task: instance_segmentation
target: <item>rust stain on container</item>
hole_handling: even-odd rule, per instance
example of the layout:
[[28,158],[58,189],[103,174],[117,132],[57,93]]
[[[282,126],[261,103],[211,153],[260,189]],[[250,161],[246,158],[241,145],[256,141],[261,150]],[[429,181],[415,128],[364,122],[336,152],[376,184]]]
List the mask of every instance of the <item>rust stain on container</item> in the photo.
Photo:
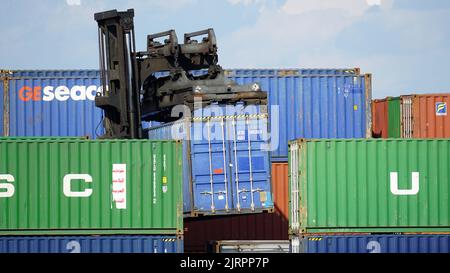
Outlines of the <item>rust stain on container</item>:
[[387,99],[377,99],[372,101],[372,137],[377,138],[387,138],[388,136],[388,104]]
[[214,241],[227,240],[288,240],[288,234],[288,163],[282,162],[272,163],[272,183],[275,211],[274,213],[266,213],[242,215],[209,217],[203,218],[190,218],[184,220],[185,228],[185,252],[207,252],[209,243]]
[[444,94],[433,94],[415,95],[413,98],[413,138],[450,138],[450,117],[448,110],[450,103],[450,93],[446,93]]

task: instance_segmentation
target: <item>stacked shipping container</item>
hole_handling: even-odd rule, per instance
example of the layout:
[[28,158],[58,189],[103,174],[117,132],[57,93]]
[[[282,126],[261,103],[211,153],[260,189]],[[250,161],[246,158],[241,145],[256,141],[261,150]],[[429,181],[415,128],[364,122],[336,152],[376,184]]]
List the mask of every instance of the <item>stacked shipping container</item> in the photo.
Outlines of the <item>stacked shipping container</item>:
[[[263,90],[268,92],[269,113],[272,117],[272,133],[278,132],[278,146],[272,153],[272,159],[287,162],[287,141],[298,138],[363,138],[370,135],[371,121],[370,107],[371,97],[371,75],[359,75],[359,69],[291,69],[285,70],[263,69],[259,70],[243,69],[226,70],[226,76],[239,83],[259,82]],[[3,136],[78,136],[85,135],[95,138],[103,133],[101,109],[95,107],[94,98],[96,92],[102,92],[99,82],[99,72],[91,70],[76,70],[72,71],[18,71],[1,77],[3,84],[0,89],[0,96],[4,98],[3,109]]]
[[291,252],[296,253],[450,253],[450,234],[433,234],[421,235],[417,234],[413,235],[377,234],[372,235],[360,234],[358,235],[314,235],[294,236],[292,239]]
[[4,236],[0,237],[0,253],[183,253],[183,241],[181,236],[174,236],[167,235],[163,236],[155,235],[104,235],[102,236],[10,236]]
[[[371,120],[371,78],[371,74],[361,75],[317,75],[313,74],[305,75],[298,74],[256,75],[249,73],[243,75],[236,73],[230,78],[241,84],[259,82],[263,90],[268,92],[269,114],[271,121],[271,134],[278,132],[278,147],[272,151],[272,161],[287,162],[288,152],[288,141],[300,138],[365,138],[370,136]],[[329,73],[336,72],[330,69]],[[271,137],[275,139],[276,134]]]
[[[76,138],[1,138],[0,143],[0,175],[1,185],[4,190],[0,194],[0,236],[0,250],[18,252],[36,251],[65,252],[69,242],[75,249],[91,252],[99,251],[98,244],[102,245],[104,251],[143,251],[148,252],[181,250],[177,245],[181,243],[183,230],[182,209],[182,198],[181,143],[172,141],[118,140],[88,140]],[[139,237],[115,236],[124,234],[143,235]],[[56,235],[81,235],[77,237],[60,237]],[[40,237],[22,237],[31,235],[40,235]],[[86,235],[101,235],[99,238]]]
[[[450,206],[448,199],[450,184],[449,176],[450,164],[450,139],[418,139],[414,140],[400,139],[388,139],[386,140],[300,140],[290,143],[289,169],[290,173],[290,212],[289,227],[294,251],[301,251],[300,242],[321,233],[326,242],[342,241],[345,248],[358,252],[362,251],[361,245],[351,245],[351,238],[346,234],[357,233],[432,233],[441,232],[450,233]],[[308,241],[307,246],[314,252],[316,247],[326,252],[324,246],[314,245]],[[448,242],[444,241],[440,247],[441,251],[448,251]],[[399,235],[396,240],[409,242],[409,238]],[[430,235],[424,239],[432,242],[437,238]],[[344,235],[339,237],[328,237],[336,233]],[[407,248],[415,252],[417,248]],[[437,251],[435,247],[429,250]]]
[[19,71],[2,77],[3,84],[0,88],[0,95],[3,99],[3,136],[87,136],[94,138],[103,133],[102,118],[102,113],[100,109],[95,107],[94,99],[97,92],[102,92],[98,72],[81,70],[77,71]]
[[[271,141],[278,139],[278,145],[272,152],[272,186],[274,190],[274,197],[275,213],[271,214],[233,216],[210,219],[185,219],[185,250],[189,252],[205,251],[210,240],[286,240],[288,236],[287,224],[287,142],[291,139],[304,136],[321,138],[328,137],[358,137],[363,138],[370,135],[371,121],[370,107],[371,95],[371,79],[370,75],[359,76],[359,70],[339,70],[304,71],[298,70],[238,70],[226,71],[229,77],[239,83],[259,82],[264,90],[268,92],[271,129]],[[274,136],[273,132],[278,132],[278,136]],[[280,106],[277,110],[272,106]]]
[[239,103],[235,105],[221,105],[213,104],[203,109],[194,110],[193,118],[161,125],[149,129],[149,139],[182,139],[184,143],[184,160],[185,164],[184,183],[184,210],[189,216],[246,213],[268,211],[273,209],[272,193],[270,179],[269,142],[266,107],[261,105],[244,105]]
[[381,100],[374,100],[372,106],[373,119],[374,119],[372,131],[373,137],[392,138],[450,138],[450,117],[448,114],[448,106],[450,103],[450,94],[446,93],[438,94],[406,95],[393,98],[389,97]]
[[274,201],[274,213],[262,213],[256,214],[227,216],[210,218],[206,219],[202,218],[188,218],[184,220],[185,234],[185,252],[207,252],[211,241],[230,240],[288,240],[288,164],[280,162],[272,162],[271,176]]
[[[330,138],[339,137],[367,137],[371,122],[370,113],[371,79],[370,75],[360,75],[359,69],[285,69],[279,70],[273,69],[243,70],[235,69],[226,71],[227,76],[239,83],[258,82],[268,91],[270,105],[278,106],[280,115],[276,116],[269,107],[272,117],[272,123],[276,125],[274,131],[279,131],[279,145],[272,153],[272,162],[279,161],[287,161],[287,141],[300,137]],[[31,92],[27,89],[22,90],[22,99],[28,99],[29,104],[23,104],[22,108],[25,112],[34,113],[30,116],[40,115],[47,121],[41,123],[37,122],[26,125],[26,120],[33,120],[32,117],[24,118],[17,115],[13,117],[18,123],[17,128],[12,130],[17,135],[87,135],[94,138],[101,133],[101,125],[95,128],[89,117],[78,115],[76,121],[72,123],[72,128],[60,128],[68,125],[62,122],[57,125],[51,125],[52,121],[43,112],[48,111],[51,103],[60,103],[63,110],[78,104],[73,112],[79,107],[84,107],[88,113],[92,109],[93,117],[99,117],[98,126],[101,119],[101,111],[94,106],[91,94],[94,89],[75,79],[80,78],[98,78],[98,71],[21,71],[8,76],[17,80],[30,78],[29,82],[39,82],[39,78],[56,77],[65,82],[57,86],[48,85],[54,89],[42,87],[47,92],[39,93],[39,89],[30,84]],[[247,223],[251,217],[260,217],[266,223],[272,223],[283,235],[278,237],[270,235],[261,237],[257,237],[263,239],[287,239],[287,225],[286,212],[279,208],[275,214],[266,214],[232,217],[243,217],[238,222]],[[19,91],[24,85],[17,85],[10,79],[10,85]],[[251,233],[258,234],[257,229],[269,229],[269,227],[257,226]],[[10,132],[8,123],[12,119],[10,114],[4,123]],[[275,202],[275,207],[287,207],[287,201],[279,205]],[[217,235],[214,239],[236,239]],[[4,98],[10,97],[8,92],[4,92],[1,88]],[[17,103],[8,99],[9,106]],[[52,130],[51,126],[55,126],[59,131]],[[241,224],[238,229],[246,229]],[[35,81],[31,80],[32,77],[38,78]],[[74,129],[74,124],[79,129]],[[204,221],[202,226],[207,226]]]

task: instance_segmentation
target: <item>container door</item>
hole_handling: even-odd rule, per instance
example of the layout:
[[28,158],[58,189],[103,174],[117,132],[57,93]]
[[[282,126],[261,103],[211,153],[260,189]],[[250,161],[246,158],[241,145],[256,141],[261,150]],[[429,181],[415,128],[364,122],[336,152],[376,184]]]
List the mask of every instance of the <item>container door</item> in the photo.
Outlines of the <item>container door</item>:
[[372,103],[372,137],[375,138],[387,138],[388,136],[388,104],[387,100],[383,99],[384,100],[374,100]]
[[388,101],[388,138],[400,138],[401,135],[400,130],[400,125],[401,121],[400,114],[400,99],[401,98],[398,97],[394,98],[389,98]]
[[189,128],[190,130],[190,120],[184,118],[183,120],[166,123],[148,122],[146,126],[150,126],[148,132],[148,138],[152,140],[182,140],[182,151],[183,157],[182,161],[183,171],[183,212],[190,212],[192,209],[192,201],[193,197],[192,194],[193,192],[191,186],[191,171],[190,145],[188,140],[190,139]]
[[299,145],[296,141],[289,146],[290,152],[289,165],[290,181],[289,179],[290,187],[290,207],[289,205],[290,213],[290,228],[294,233],[300,229],[300,211],[299,202],[300,198],[299,185]]
[[231,174],[234,195],[233,198],[237,210],[247,210],[254,211],[266,209],[273,207],[270,179],[270,169],[269,154],[264,137],[267,130],[267,118],[262,119],[245,117],[241,119],[235,117],[231,122],[231,131],[230,152],[232,169]]
[[402,133],[401,137],[404,138],[412,138],[413,129],[412,110],[412,97],[408,96],[404,97],[402,97],[401,104],[401,133]]
[[206,118],[194,119],[191,130],[191,149],[194,204],[195,210],[213,213],[219,210],[228,211],[232,206],[229,185],[229,181],[228,164],[229,160],[227,150],[226,135],[226,126],[224,118],[212,118],[208,117]]

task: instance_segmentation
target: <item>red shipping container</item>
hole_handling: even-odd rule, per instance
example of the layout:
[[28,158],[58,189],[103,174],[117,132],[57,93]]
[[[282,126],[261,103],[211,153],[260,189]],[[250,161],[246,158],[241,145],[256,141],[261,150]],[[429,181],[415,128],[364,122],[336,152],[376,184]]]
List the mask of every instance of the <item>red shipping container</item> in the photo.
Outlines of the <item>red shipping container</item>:
[[288,162],[278,162],[276,163],[272,163],[271,176],[272,174],[272,185],[274,201],[275,211],[277,212],[287,219],[288,219],[289,207],[288,181]]
[[288,163],[282,163],[278,162],[272,164],[272,183],[275,211],[272,213],[264,213],[243,215],[223,216],[213,216],[194,218],[189,218],[184,220],[184,225],[185,235],[184,233],[185,252],[207,252],[208,244],[211,242],[221,240],[288,240]]
[[448,108],[450,105],[450,93],[445,94],[432,94],[414,95],[412,104],[413,110],[412,109],[413,138],[450,138],[450,116],[448,113]]
[[388,103],[387,99],[377,99],[372,101],[372,137],[377,138],[388,138]]

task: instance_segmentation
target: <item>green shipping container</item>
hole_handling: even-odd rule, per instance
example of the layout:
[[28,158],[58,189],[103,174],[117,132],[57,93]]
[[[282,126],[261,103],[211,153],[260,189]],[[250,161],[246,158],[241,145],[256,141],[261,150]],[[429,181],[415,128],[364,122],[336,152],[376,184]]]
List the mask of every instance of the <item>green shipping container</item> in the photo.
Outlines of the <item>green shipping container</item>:
[[291,142],[289,146],[289,184],[290,188],[289,215],[290,233],[294,235],[304,233],[337,232],[450,232],[450,139],[349,139],[347,140],[299,140]]
[[182,150],[181,143],[174,141],[124,140],[87,140],[64,138],[31,138],[27,140],[23,138],[8,139],[2,138],[0,142],[0,235],[115,234],[182,234],[183,229],[182,212]]
[[400,97],[392,97],[388,98],[388,138],[400,138],[401,136],[401,127],[400,106]]

